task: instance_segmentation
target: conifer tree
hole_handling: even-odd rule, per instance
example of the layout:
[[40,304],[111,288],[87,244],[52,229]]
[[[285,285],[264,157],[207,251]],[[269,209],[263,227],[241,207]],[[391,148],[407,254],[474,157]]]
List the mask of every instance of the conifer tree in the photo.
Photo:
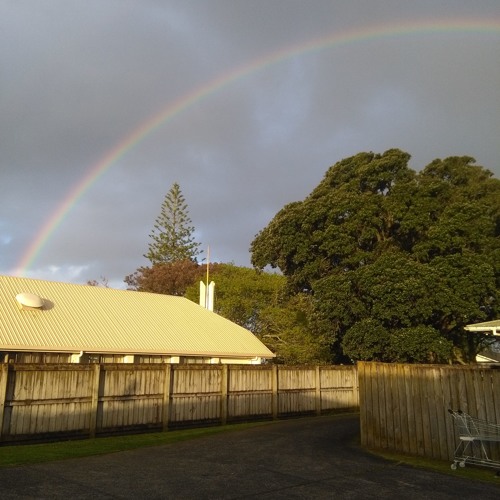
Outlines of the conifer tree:
[[161,213],[157,218],[150,236],[151,240],[148,253],[144,255],[153,265],[163,263],[168,263],[186,260],[196,261],[196,258],[200,253],[199,249],[200,243],[196,242],[193,235],[194,229],[188,211],[188,207],[178,183],[174,183],[165,197],[161,207]]

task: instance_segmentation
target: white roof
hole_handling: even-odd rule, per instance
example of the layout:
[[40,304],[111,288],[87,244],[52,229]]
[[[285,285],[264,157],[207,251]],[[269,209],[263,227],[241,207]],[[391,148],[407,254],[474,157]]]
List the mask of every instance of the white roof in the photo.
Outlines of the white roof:
[[471,324],[464,327],[466,331],[477,332],[490,333],[494,335],[500,335],[500,320],[495,320],[481,323]]

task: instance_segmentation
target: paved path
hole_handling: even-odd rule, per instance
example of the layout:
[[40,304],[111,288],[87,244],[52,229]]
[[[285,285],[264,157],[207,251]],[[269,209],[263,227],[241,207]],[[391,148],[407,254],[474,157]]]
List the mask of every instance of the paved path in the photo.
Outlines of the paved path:
[[375,498],[434,499],[500,499],[500,485],[473,482],[460,477],[460,470],[453,476],[419,470],[391,463],[366,453],[355,444],[359,429],[358,417],[341,415],[289,420],[167,445],[94,457],[12,468],[0,468],[0,498],[5,499],[21,498],[46,499],[142,499],[278,499],[364,499]]

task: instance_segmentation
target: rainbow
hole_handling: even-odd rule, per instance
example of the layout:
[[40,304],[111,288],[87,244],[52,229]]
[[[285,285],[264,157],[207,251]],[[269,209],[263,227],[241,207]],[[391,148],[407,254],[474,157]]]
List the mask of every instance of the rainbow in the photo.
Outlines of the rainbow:
[[50,238],[70,211],[85,194],[113,165],[154,131],[168,123],[195,104],[243,78],[274,65],[298,56],[321,50],[330,49],[356,43],[362,43],[381,38],[419,36],[437,33],[474,33],[498,35],[500,31],[500,20],[479,18],[477,19],[451,19],[378,25],[345,31],[314,39],[310,41],[281,49],[232,69],[173,101],[158,113],[150,117],[120,141],[96,163],[88,168],[85,174],[73,187],[43,225],[24,252],[15,270],[15,274],[24,276],[39,255]]

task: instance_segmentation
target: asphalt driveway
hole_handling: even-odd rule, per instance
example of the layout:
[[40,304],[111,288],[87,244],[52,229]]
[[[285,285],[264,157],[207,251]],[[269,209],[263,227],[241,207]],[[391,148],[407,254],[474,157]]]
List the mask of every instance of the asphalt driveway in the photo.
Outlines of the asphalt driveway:
[[115,498],[180,499],[331,499],[403,498],[408,499],[500,499],[500,484],[484,484],[461,478],[459,471],[453,476],[397,465],[366,453],[356,444],[359,433],[358,416],[340,415],[282,421],[243,430],[218,434],[188,441],[108,455],[26,466],[0,469],[0,498],[5,499],[111,499]]

